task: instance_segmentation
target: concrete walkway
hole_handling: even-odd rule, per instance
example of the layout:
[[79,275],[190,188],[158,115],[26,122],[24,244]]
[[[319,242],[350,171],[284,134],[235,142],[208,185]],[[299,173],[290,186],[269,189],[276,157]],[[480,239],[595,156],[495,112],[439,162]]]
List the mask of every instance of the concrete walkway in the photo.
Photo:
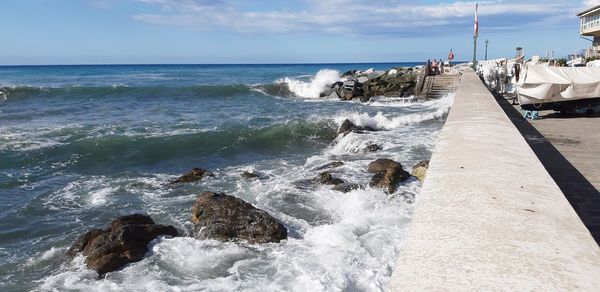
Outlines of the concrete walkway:
[[541,120],[525,120],[518,105],[514,106],[504,99],[499,99],[499,104],[526,140],[537,156],[569,201],[596,241],[600,244],[600,135],[598,131],[600,127],[600,115],[564,115],[550,111],[540,112]]
[[472,70],[466,70],[458,87],[454,104],[438,140],[422,190],[418,198],[413,220],[406,239],[402,247],[389,287],[390,291],[487,291],[491,290],[526,291],[550,291],[565,290],[596,291],[600,285],[600,249],[559,188],[523,137]]

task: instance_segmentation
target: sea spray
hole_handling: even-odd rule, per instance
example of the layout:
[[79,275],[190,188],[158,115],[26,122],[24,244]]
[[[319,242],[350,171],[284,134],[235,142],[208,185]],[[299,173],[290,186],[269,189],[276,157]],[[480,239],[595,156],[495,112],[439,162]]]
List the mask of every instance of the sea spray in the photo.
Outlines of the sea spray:
[[323,91],[329,86],[340,79],[340,75],[339,71],[328,69],[322,69],[308,82],[299,80],[294,78],[284,77],[286,78],[276,81],[279,83],[287,84],[289,90],[295,94],[300,97],[309,98],[318,98]]

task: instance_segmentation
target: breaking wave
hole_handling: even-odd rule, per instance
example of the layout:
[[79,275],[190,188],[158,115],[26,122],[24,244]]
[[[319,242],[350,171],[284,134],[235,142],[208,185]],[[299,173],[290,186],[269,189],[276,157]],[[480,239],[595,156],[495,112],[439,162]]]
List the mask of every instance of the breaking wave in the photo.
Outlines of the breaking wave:
[[286,77],[277,81],[277,83],[282,84],[286,84],[290,91],[294,93],[297,97],[312,98],[316,98],[320,97],[320,93],[324,90],[330,85],[339,80],[340,80],[340,72],[334,70],[326,69],[322,69],[313,77],[309,80]]

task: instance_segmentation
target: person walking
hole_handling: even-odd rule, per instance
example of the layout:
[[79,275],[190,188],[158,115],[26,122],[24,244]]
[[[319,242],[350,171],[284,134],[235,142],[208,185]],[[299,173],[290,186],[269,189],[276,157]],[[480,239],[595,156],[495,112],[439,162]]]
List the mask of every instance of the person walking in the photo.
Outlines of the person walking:
[[439,66],[440,70],[439,74],[444,74],[444,61],[441,59],[440,58],[440,62]]
[[437,70],[438,65],[436,59],[433,59],[431,67],[432,67],[432,75],[437,75],[438,71],[437,73],[438,68]]

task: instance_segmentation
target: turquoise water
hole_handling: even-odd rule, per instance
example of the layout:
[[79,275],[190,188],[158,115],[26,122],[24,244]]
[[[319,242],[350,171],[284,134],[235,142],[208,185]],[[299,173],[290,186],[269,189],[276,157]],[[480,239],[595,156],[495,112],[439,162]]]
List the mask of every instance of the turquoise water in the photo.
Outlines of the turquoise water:
[[[334,175],[350,182],[368,184],[370,176],[365,170],[369,162],[378,158],[393,158],[408,168],[430,155],[452,100],[451,95],[436,101],[410,102],[400,98],[378,98],[366,104],[316,98],[309,95],[328,78],[350,69],[388,69],[394,66],[412,66],[416,63],[397,64],[223,65],[43,66],[0,67],[0,291],[45,290],[234,291],[376,291],[383,290],[388,280],[420,186],[414,178],[402,184],[393,196],[368,188],[345,194],[334,192],[325,187],[302,189],[295,182],[316,176],[314,168],[334,160],[343,160],[346,165],[334,171]],[[190,232],[190,209],[195,196],[206,190],[222,192],[239,197],[270,213],[284,224],[289,232],[289,239],[278,244],[256,245],[202,241],[187,237],[155,240],[143,261],[131,264],[101,280],[84,267],[82,258],[67,260],[62,255],[77,236],[92,228],[102,228],[116,216],[138,212],[148,214],[158,223],[175,225],[184,235]],[[186,185],[166,185],[169,181],[194,167],[207,168],[216,173],[216,178]],[[336,138],[337,127],[347,118],[360,125],[370,125],[383,131]],[[243,170],[255,170],[264,179],[248,181],[239,178]],[[364,153],[363,148],[374,143],[384,147],[380,152]]]

